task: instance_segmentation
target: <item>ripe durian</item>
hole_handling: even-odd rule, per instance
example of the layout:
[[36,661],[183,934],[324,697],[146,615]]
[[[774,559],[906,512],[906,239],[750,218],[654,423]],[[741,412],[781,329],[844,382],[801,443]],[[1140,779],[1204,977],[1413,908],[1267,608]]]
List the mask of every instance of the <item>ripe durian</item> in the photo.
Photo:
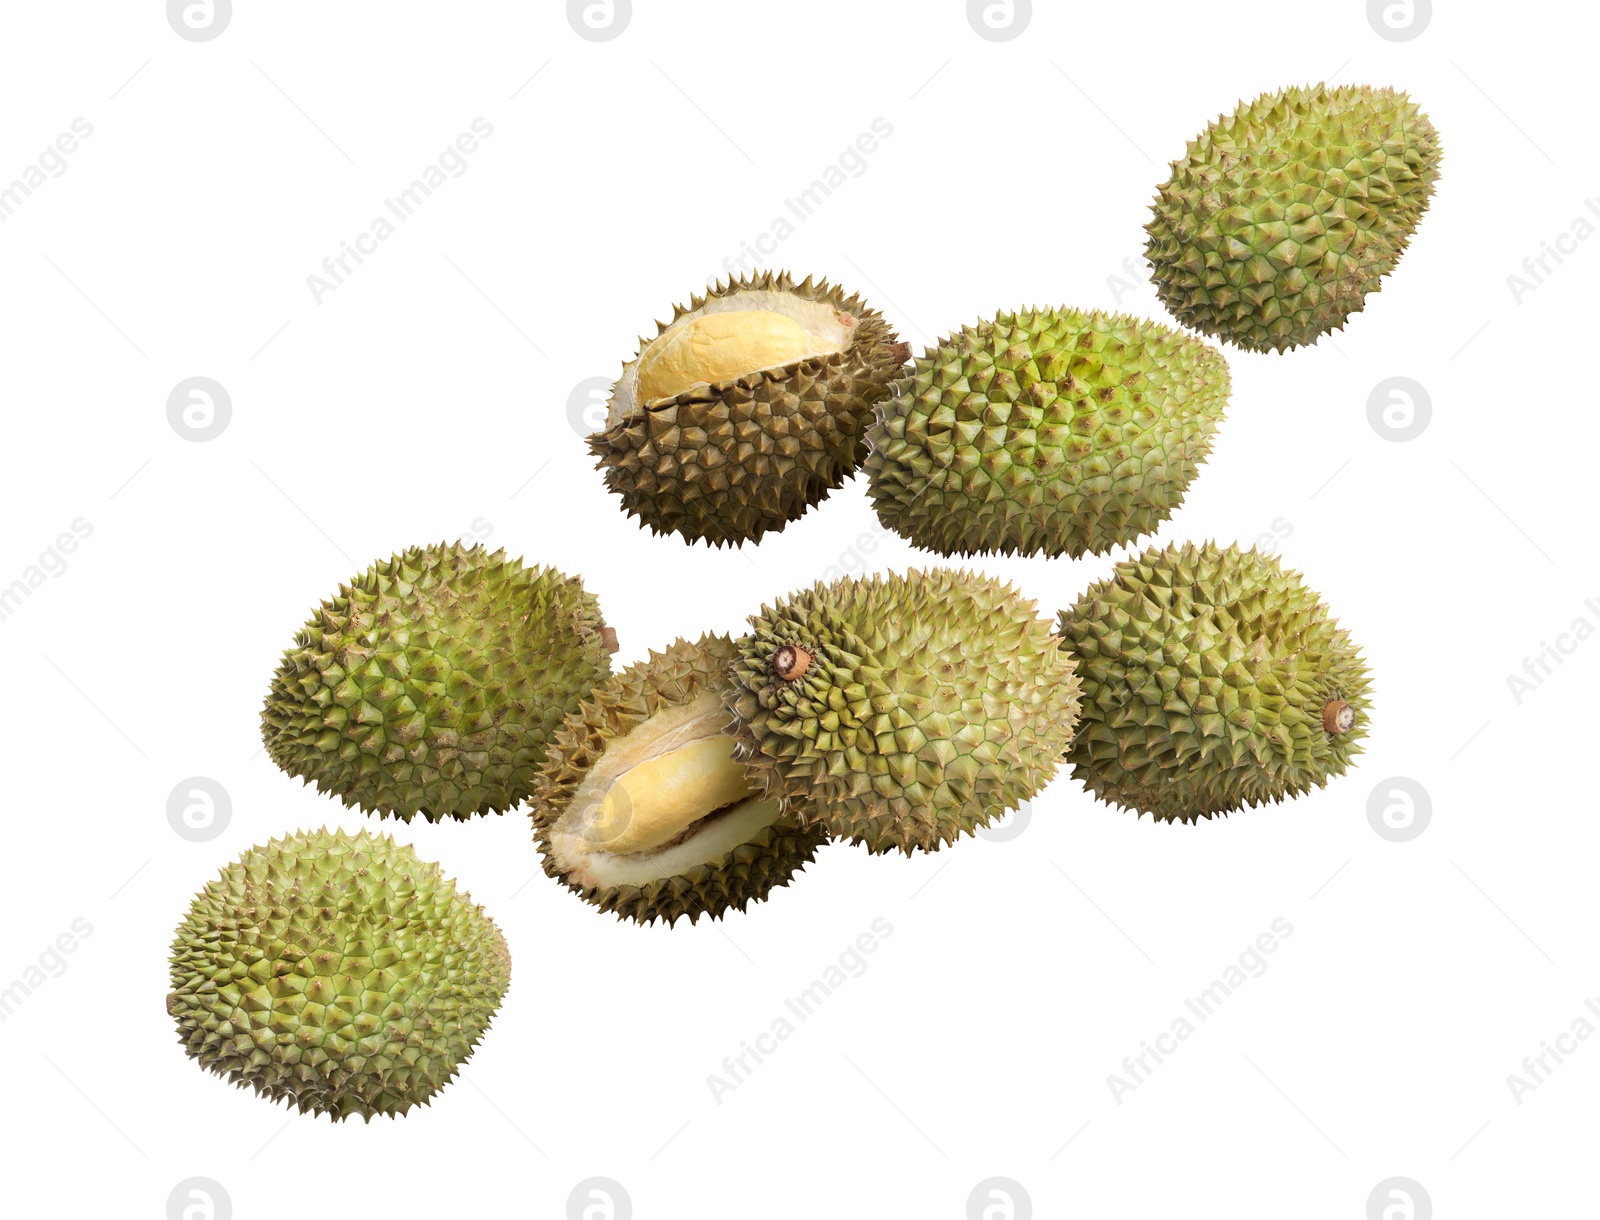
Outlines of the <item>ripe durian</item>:
[[581,582],[547,567],[529,568],[497,551],[443,543],[400,553],[357,576],[312,616],[283,657],[262,711],[263,739],[278,767],[367,812],[433,821],[508,810],[526,797],[553,731],[595,683],[607,676],[615,639]]
[[1345,771],[1366,733],[1369,679],[1359,651],[1316,594],[1271,556],[1207,543],[1147,549],[1141,556],[1118,564],[1112,577],[1090,587],[1060,621],[1061,646],[1075,658],[1083,690],[1081,725],[1068,754],[1074,776],[1098,797],[1162,821],[1190,821],[1304,793]]
[[819,584],[751,617],[752,634],[739,642],[732,687],[725,695],[741,760],[768,790],[784,798],[802,823],[867,846],[872,852],[937,848],[996,820],[1049,782],[1071,737],[1078,710],[1073,664],[1033,605],[1007,586],[977,574],[937,569]]
[[1441,154],[1435,128],[1413,101],[1391,88],[1316,85],[1262,96],[1221,117],[1192,142],[1157,195],[1146,253],[1160,298],[1181,323],[1251,350],[1284,351],[1339,328],[1396,265],[1433,194]]
[[604,428],[587,439],[608,488],[621,496],[624,508],[660,534],[676,532],[689,542],[736,545],[782,529],[852,475],[865,455],[864,436],[873,408],[908,353],[879,313],[825,281],[795,283],[787,273],[768,273],[719,284],[675,314],[626,366],[612,390]]
[[438,869],[386,836],[320,830],[293,834],[245,852],[196,896],[171,948],[168,1008],[188,1055],[209,1071],[301,1111],[343,1117],[403,1114],[449,1084],[486,1031],[510,983],[510,955],[496,924]]
[[708,635],[693,643],[681,640],[598,686],[557,733],[537,782],[531,811],[546,873],[602,909],[642,923],[708,914],[715,918],[765,897],[803,868],[827,836],[805,829],[749,783],[743,766],[733,759],[734,741],[722,732],[729,719],[721,703],[736,649],[727,637]]
[[1212,437],[1225,408],[1230,384],[1226,362],[1214,348],[1166,327],[1125,316],[1065,309],[1008,312],[951,336],[916,360],[915,371],[895,383],[868,434],[869,491],[881,522],[919,546],[946,555],[988,552],[1081,556],[1134,540],[1168,518],[1210,450]]

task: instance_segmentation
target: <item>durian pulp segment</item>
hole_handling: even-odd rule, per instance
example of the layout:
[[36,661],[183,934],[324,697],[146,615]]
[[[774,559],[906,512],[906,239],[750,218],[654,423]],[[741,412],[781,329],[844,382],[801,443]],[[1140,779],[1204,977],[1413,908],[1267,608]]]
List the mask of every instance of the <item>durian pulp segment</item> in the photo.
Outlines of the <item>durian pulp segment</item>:
[[757,290],[714,299],[677,319],[656,338],[645,345],[638,359],[626,368],[606,424],[614,424],[637,407],[678,394],[699,384],[713,384],[752,373],[844,351],[853,337],[856,319],[825,302],[813,302],[784,291]]
[[746,781],[743,767],[732,758],[733,742],[720,732],[728,717],[716,692],[705,692],[689,703],[661,711],[612,745],[583,781],[551,835],[551,852],[576,881],[604,888],[643,884],[719,861],[779,818],[778,802],[757,796]]

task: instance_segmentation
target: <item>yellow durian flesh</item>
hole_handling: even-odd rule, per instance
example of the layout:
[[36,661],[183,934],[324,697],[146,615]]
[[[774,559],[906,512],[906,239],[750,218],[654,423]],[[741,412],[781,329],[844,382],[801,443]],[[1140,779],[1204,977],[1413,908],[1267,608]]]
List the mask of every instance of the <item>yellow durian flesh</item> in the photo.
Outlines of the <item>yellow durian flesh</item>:
[[766,308],[708,313],[671,329],[643,352],[638,363],[637,397],[641,403],[670,398],[696,385],[722,382],[761,370],[788,365],[818,354],[818,345],[795,318]]
[[741,766],[733,760],[733,740],[720,734],[699,739],[633,766],[611,783],[586,831],[586,838],[606,851],[621,854],[643,851],[671,841],[704,816],[754,795]]

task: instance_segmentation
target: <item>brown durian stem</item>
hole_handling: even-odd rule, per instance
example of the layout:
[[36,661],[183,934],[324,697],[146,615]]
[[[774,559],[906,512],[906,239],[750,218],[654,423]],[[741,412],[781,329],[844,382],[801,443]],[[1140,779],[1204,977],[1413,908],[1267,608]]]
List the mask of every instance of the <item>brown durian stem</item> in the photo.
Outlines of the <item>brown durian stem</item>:
[[1322,718],[1325,729],[1331,734],[1337,735],[1349,731],[1355,724],[1355,709],[1344,701],[1335,699],[1328,702],[1323,709]]
[[911,359],[911,344],[904,342],[896,342],[889,345],[889,349],[896,365],[902,365]]
[[611,627],[602,625],[600,630],[602,645],[608,654],[614,654],[618,652],[620,647],[615,629]]
[[772,658],[772,667],[776,676],[784,681],[794,681],[803,676],[810,666],[812,659],[811,654],[801,647],[794,645],[785,645],[778,649]]

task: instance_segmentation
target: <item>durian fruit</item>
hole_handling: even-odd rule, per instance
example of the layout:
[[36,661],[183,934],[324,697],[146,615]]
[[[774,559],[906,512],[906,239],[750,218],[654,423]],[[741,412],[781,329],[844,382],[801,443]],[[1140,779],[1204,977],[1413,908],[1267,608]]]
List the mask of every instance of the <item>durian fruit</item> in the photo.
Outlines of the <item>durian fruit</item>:
[[999,818],[1050,781],[1071,738],[1078,711],[1075,669],[1035,606],[1005,585],[978,574],[939,569],[816,584],[751,617],[752,634],[740,642],[726,698],[741,759],[768,790],[782,797],[802,823],[882,852],[936,849]]
[[744,767],[733,759],[734,741],[722,732],[728,720],[721,701],[737,651],[727,637],[707,635],[692,643],[682,640],[619,673],[592,693],[555,736],[530,807],[546,872],[601,909],[643,923],[709,914],[714,918],[764,898],[803,868],[827,837],[800,824],[748,781]]
[[1090,587],[1060,620],[1061,646],[1075,658],[1083,687],[1082,722],[1068,755],[1075,777],[1108,802],[1166,821],[1191,821],[1304,793],[1345,771],[1366,733],[1370,678],[1359,651],[1319,598],[1271,555],[1190,544],[1155,549],[1118,564],[1112,577]]
[[324,830],[292,834],[246,852],[196,896],[172,943],[167,1007],[188,1055],[210,1072],[302,1111],[345,1118],[402,1115],[446,1086],[482,1038],[510,984],[510,955],[496,924],[439,870],[387,836]]
[[278,767],[367,812],[435,821],[511,809],[526,797],[551,735],[595,683],[607,676],[615,638],[580,581],[546,567],[528,568],[500,552],[444,543],[405,551],[369,567],[314,613],[283,657],[262,711],[263,739]]
[[719,285],[675,312],[654,339],[646,339],[613,388],[604,428],[587,439],[608,488],[621,496],[624,508],[660,534],[677,532],[686,540],[735,545],[781,530],[853,474],[866,454],[863,437],[875,404],[909,353],[879,313],[825,281],[795,283],[787,273],[764,273]]
[[1169,516],[1207,455],[1231,387],[1226,362],[1214,348],[1166,327],[1121,315],[1065,309],[1026,309],[964,328],[918,358],[913,372],[894,384],[868,433],[870,494],[882,524],[924,548],[946,555],[988,552],[1077,556],[1104,551],[1155,530]]
[[1320,85],[1264,95],[1220,118],[1192,142],[1157,195],[1146,250],[1159,296],[1181,323],[1253,351],[1283,350],[1315,341],[1356,313],[1398,261],[1433,194],[1442,155],[1434,126],[1406,94],[1387,88]]

